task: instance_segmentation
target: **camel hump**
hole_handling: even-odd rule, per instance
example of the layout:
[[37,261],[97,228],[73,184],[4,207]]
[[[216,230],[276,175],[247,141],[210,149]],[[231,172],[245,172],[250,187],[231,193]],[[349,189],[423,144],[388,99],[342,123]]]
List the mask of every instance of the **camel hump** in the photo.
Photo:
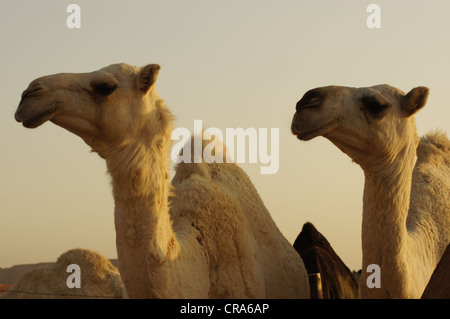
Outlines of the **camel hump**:
[[450,167],[450,141],[444,132],[436,130],[437,131],[431,131],[421,138],[417,149],[417,153],[418,161],[429,161],[427,162],[438,160],[442,161],[443,160],[446,165]]
[[[228,151],[223,141],[214,136],[210,139],[204,139],[204,131],[202,131],[202,135],[194,135],[186,144],[187,147],[182,150],[180,156],[184,150],[190,148],[190,156],[189,161],[182,161],[176,165],[175,169],[176,173],[172,181],[172,185],[176,185],[189,178],[194,174],[201,176],[208,179],[211,179],[212,171],[216,163],[225,163],[230,162],[230,159]],[[198,141],[201,141],[201,148],[195,146]]]

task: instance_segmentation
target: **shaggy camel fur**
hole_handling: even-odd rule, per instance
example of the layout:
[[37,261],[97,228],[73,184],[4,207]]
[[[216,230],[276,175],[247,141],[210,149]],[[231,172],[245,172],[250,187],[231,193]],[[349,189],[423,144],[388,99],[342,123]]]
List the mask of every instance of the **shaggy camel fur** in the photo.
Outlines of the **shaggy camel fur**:
[[57,74],[36,79],[22,95],[22,100],[16,112],[16,119],[26,127],[36,127],[49,120],[81,137],[92,149],[105,159],[112,181],[115,210],[116,242],[121,276],[130,298],[309,298],[309,287],[307,273],[300,257],[278,229],[248,177],[236,164],[196,163],[179,165],[173,183],[173,196],[169,195],[168,153],[170,149],[173,116],[158,94],[154,85],[160,66],[153,63],[142,68],[116,63],[93,73],[71,74]]
[[[14,285],[9,291],[0,296],[3,299],[69,299],[90,298],[90,296],[109,298],[122,298],[125,293],[119,272],[111,263],[108,259],[97,253],[86,249],[72,249],[61,255],[53,265],[45,267],[34,269],[24,274]],[[81,288],[68,288],[66,281],[71,274],[66,268],[71,264],[77,264],[80,268]]]
[[[328,241],[310,222],[304,224],[302,230],[296,239],[293,246],[302,258],[309,275],[320,273],[322,289],[322,299],[355,299],[359,298],[359,285],[353,274],[344,263],[331,246]],[[311,296],[313,296],[313,287],[310,282]]]
[[[363,256],[363,279],[361,288],[363,297],[378,298],[420,298],[434,270],[450,240],[450,142],[444,133],[430,133],[419,141],[417,135],[414,114],[425,105],[428,95],[428,89],[424,87],[413,88],[408,94],[388,85],[381,85],[367,88],[356,88],[332,86],[318,88],[308,91],[297,104],[291,128],[293,133],[301,140],[309,140],[320,135],[328,139],[361,166],[365,175],[365,183],[363,199],[362,242]],[[366,284],[369,273],[365,271],[370,264],[378,264],[381,270],[381,288],[368,288]],[[414,166],[416,154],[418,160]]]

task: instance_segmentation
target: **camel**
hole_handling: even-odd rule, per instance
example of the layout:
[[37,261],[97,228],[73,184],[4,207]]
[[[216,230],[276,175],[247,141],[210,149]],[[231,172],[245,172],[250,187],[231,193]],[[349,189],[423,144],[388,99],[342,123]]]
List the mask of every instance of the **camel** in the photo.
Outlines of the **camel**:
[[446,249],[441,259],[433,273],[421,297],[423,299],[450,299],[450,244]]
[[154,86],[161,66],[152,63],[141,68],[122,63],[112,65],[91,73],[57,74],[35,79],[23,93],[14,118],[26,127],[33,128],[50,121],[82,138],[104,160],[111,176],[115,210],[116,243],[120,272],[129,298],[309,298],[308,276],[302,260],[293,247],[281,233],[265,207],[255,188],[243,170],[234,163],[179,163],[173,181],[169,184],[168,155],[170,150],[173,116]]
[[[400,90],[388,85],[378,85],[373,87],[357,88],[337,86],[320,87],[306,92],[296,106],[296,112],[291,123],[291,131],[299,140],[307,141],[321,135],[329,140],[363,169],[365,178],[363,199],[362,240],[363,259],[361,293],[363,298],[419,298],[450,240],[450,142],[444,133],[438,131],[429,133],[419,141],[417,134],[414,114],[425,105],[429,94],[429,89],[425,87],[416,87],[406,94]],[[367,279],[372,273],[365,270],[372,264],[380,266],[381,288],[367,288]],[[414,165],[416,154],[418,161]]]
[[[316,229],[312,223],[308,222],[303,225],[302,230],[296,239],[293,246],[302,258],[309,275],[320,274],[321,284],[321,298],[326,299],[355,299],[359,298],[359,285],[356,279],[352,273],[333,249],[326,238]],[[320,294],[314,292],[318,289],[310,282],[311,296]]]
[[[55,263],[49,266],[34,269],[29,271],[22,275],[9,291],[0,296],[1,299],[74,299],[105,298],[123,298],[124,293],[124,289],[119,272],[111,263],[111,262],[99,253],[85,249],[71,249],[60,256]],[[67,284],[67,280],[71,273],[67,271],[67,267],[72,264],[80,266],[81,282],[80,288],[69,288]]]

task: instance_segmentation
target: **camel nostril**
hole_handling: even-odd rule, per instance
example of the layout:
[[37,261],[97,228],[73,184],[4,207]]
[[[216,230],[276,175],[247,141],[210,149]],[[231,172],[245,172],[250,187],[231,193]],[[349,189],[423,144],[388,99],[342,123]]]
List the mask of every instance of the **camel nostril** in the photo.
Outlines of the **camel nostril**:
[[303,99],[298,102],[296,106],[296,110],[298,111],[310,108],[316,108],[320,106],[322,101],[321,98],[317,97],[316,97],[306,100]]
[[42,94],[43,88],[40,86],[36,87],[35,87],[27,89],[23,92],[21,97],[22,99],[29,98],[31,97],[40,95],[41,92]]
[[296,105],[296,110],[298,111],[303,109],[314,108],[319,107],[321,104],[324,97],[324,94],[320,91],[314,89],[307,92]]

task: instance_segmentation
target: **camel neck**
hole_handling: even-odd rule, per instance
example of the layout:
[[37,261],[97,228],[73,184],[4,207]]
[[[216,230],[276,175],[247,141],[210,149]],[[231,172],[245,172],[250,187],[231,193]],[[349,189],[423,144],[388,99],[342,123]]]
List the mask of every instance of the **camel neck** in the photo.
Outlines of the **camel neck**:
[[[169,207],[168,202],[169,193],[168,174],[168,163],[165,155],[158,154],[162,151],[150,146],[129,145],[132,151],[123,150],[129,154],[122,158],[123,162],[114,169],[110,169],[112,180],[115,207],[116,227],[124,232],[116,235],[123,236],[129,246],[134,247],[145,247],[151,243],[164,245],[161,241],[170,229]],[[162,254],[166,249],[162,247],[152,247]],[[159,258],[164,259],[164,254]]]
[[[171,224],[168,201],[169,194],[168,169],[168,160],[167,155],[170,148],[170,134],[163,133],[154,135],[143,132],[143,139],[134,138],[132,142],[122,144],[116,151],[106,158],[108,169],[112,178],[113,193],[115,202],[115,215],[116,241],[121,273],[130,297],[136,296],[159,297],[154,295],[155,275],[149,271],[155,271],[166,261],[171,259],[178,253],[178,244]],[[158,272],[158,276],[164,277],[165,273]]]
[[411,183],[415,154],[415,145],[412,143],[405,146],[398,154],[395,159],[387,160],[379,166],[376,172],[365,171],[365,183],[363,201],[362,237],[363,255],[363,274],[369,264],[376,264],[380,266],[381,272],[381,289],[369,289],[368,293],[375,295],[382,292],[381,296],[403,297],[397,294],[404,290],[408,279],[407,252],[409,245],[409,237],[406,225],[410,201]]

